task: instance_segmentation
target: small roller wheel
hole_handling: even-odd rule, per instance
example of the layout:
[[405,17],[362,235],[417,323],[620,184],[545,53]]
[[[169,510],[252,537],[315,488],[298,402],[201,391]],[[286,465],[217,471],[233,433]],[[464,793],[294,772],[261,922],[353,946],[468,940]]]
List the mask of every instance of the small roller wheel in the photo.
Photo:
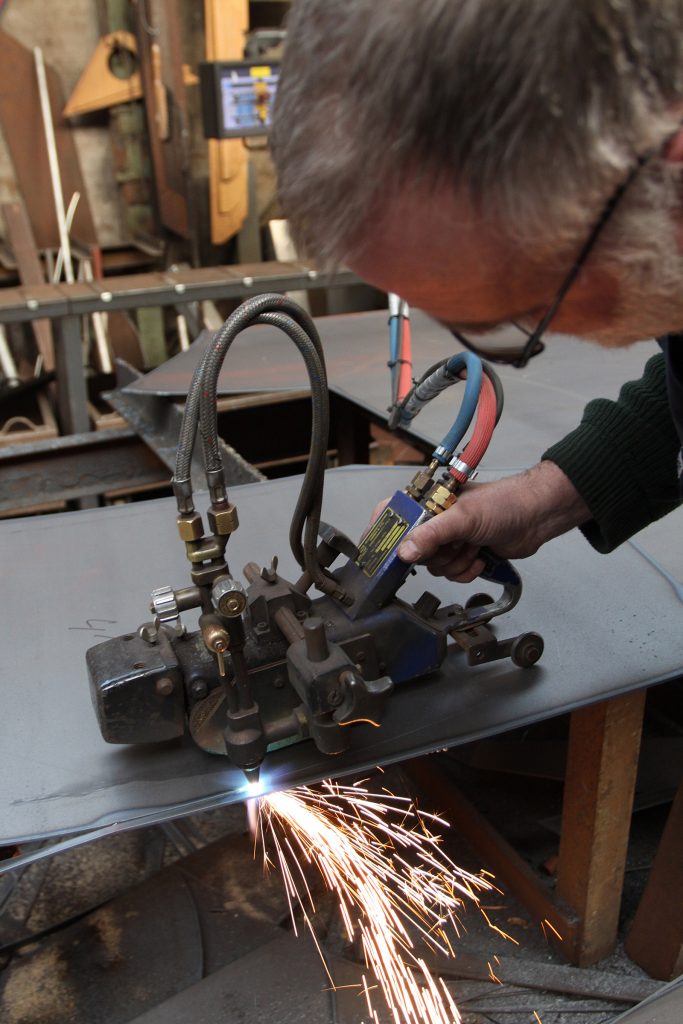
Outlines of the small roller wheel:
[[468,609],[485,606],[493,603],[493,599],[490,595],[483,593],[475,593],[465,602],[465,608]]
[[542,637],[538,634],[534,632],[530,632],[519,635],[515,640],[512,645],[510,657],[514,664],[520,667],[525,668],[533,666],[541,658],[544,648],[544,642]]

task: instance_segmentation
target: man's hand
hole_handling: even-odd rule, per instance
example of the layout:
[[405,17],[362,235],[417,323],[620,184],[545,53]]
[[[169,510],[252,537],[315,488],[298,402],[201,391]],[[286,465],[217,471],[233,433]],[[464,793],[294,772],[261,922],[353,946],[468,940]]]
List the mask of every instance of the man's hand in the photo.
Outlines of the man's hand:
[[399,548],[398,554],[404,561],[424,563],[432,574],[461,582],[470,582],[483,572],[484,562],[479,553],[481,546],[488,546],[500,557],[519,558],[531,555],[545,542],[589,520],[591,516],[589,509],[566,475],[551,461],[543,461],[528,471],[493,483],[468,486],[463,492],[454,506],[415,529]]

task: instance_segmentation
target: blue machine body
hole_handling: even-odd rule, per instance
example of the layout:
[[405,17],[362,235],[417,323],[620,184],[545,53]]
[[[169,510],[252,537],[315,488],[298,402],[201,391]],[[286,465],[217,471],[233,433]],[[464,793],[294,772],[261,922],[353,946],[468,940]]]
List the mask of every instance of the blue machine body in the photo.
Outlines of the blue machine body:
[[399,558],[397,552],[399,545],[416,525],[431,517],[418,502],[402,491],[397,491],[359,542],[357,555],[335,573],[344,591],[354,599],[347,613],[352,620],[367,616],[382,608],[392,599],[411,571],[412,566]]

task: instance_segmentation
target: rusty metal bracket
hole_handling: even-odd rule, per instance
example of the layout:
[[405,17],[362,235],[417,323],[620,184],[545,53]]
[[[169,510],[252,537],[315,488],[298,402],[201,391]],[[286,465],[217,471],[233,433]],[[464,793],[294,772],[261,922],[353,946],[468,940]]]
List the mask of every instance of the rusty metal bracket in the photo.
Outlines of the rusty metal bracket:
[[497,639],[493,632],[484,624],[463,629],[452,630],[451,636],[466,653],[469,665],[478,665],[510,657],[515,665],[522,667],[529,667],[538,661],[543,651],[543,641],[540,635],[534,632],[524,633],[514,637],[502,640]]
[[[182,414],[178,406],[166,400],[153,396],[137,393],[128,393],[121,389],[142,375],[123,360],[116,360],[118,388],[103,395],[105,400],[124,417],[141,439],[162,461],[173,472],[175,465],[176,449],[182,418]],[[264,475],[249,463],[233,448],[223,441],[219,440],[225,478],[227,485],[250,483],[265,480]],[[193,488],[200,490],[206,489],[206,481],[200,454],[196,449],[193,455],[191,472]]]

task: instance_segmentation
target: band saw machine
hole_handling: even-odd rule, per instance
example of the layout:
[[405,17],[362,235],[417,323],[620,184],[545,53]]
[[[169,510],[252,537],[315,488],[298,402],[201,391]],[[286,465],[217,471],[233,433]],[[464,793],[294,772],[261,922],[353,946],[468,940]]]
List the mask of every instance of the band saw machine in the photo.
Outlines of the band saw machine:
[[[490,622],[517,605],[523,585],[514,566],[488,552],[483,578],[502,589],[496,598],[480,593],[464,603],[444,606],[427,591],[412,605],[396,595],[413,567],[397,558],[399,544],[413,528],[450,508],[477,468],[502,410],[502,387],[492,368],[467,351],[433,365],[392,410],[390,426],[406,426],[425,404],[455,383],[464,382],[464,396],[455,420],[429,461],[386,505],[358,542],[320,520],[329,424],[329,400],[323,351],[317,330],[309,315],[285,296],[272,294],[245,300],[217,333],[194,374],[186,402],[173,481],[179,533],[190,564],[190,584],[182,587],[161,586],[151,594],[151,618],[136,631],[93,646],[86,656],[94,707],[104,740],[118,744],[149,744],[183,736],[188,731],[199,748],[228,758],[254,781],[269,750],[292,743],[311,740],[325,755],[339,755],[351,746],[355,729],[381,726],[384,706],[439,667],[452,643],[463,650],[463,667],[508,657],[518,666],[532,666],[543,653],[543,638],[533,632],[498,640]],[[312,399],[312,431],[310,455],[290,527],[290,547],[302,574],[293,583],[278,574],[278,559],[246,564],[243,584],[231,571],[225,556],[228,540],[238,526],[237,510],[228,497],[218,444],[216,407],[218,374],[231,343],[241,331],[254,324],[268,324],[282,330],[299,349],[308,370]],[[189,470],[196,436],[201,438],[209,499],[207,530],[196,508]],[[198,628],[188,629],[182,617],[192,613]],[[457,451],[473,423],[472,435],[463,450]]]

